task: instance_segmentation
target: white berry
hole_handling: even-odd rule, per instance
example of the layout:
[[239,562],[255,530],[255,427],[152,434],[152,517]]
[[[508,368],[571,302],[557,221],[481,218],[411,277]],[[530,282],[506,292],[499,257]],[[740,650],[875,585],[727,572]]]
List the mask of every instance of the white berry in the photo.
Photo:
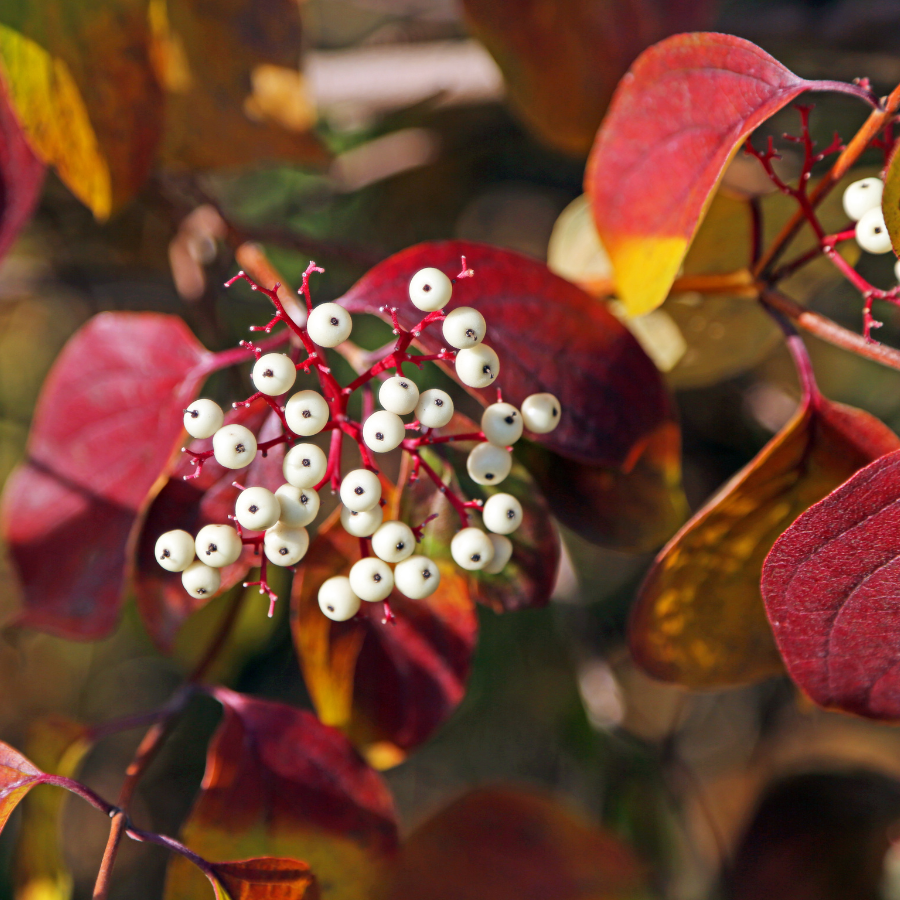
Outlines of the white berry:
[[857,223],[855,234],[857,242],[863,250],[873,254],[881,254],[889,252],[892,248],[890,236],[887,229],[881,207],[876,207],[864,213]]
[[357,561],[350,570],[349,576],[350,586],[353,592],[361,599],[368,602],[376,602],[385,600],[393,590],[394,584],[393,572],[383,560],[371,556]]
[[278,522],[290,527],[306,526],[313,522],[319,512],[320,500],[318,493],[312,488],[299,488],[290,484],[285,484],[276,489],[275,496],[280,504],[281,512]]
[[874,177],[868,177],[852,183],[845,189],[842,200],[844,210],[850,219],[854,221],[860,220],[864,214],[870,210],[881,206],[884,185],[880,178]]
[[490,497],[485,503],[483,509],[483,521],[486,528],[495,533],[505,535],[512,533],[521,525],[523,518],[523,511],[520,503],[513,495],[506,493],[498,493]]
[[340,489],[340,495],[342,503],[351,510],[361,512],[371,509],[381,500],[381,484],[377,475],[372,471],[365,469],[356,469],[347,474],[342,481]]
[[296,445],[286,453],[283,463],[283,474],[287,482],[295,487],[302,488],[314,487],[324,478],[327,467],[327,459],[325,453],[316,445],[304,443]]
[[373,552],[385,562],[398,563],[410,557],[415,550],[416,542],[415,535],[410,527],[406,523],[395,520],[390,520],[382,524],[374,533],[371,539]]
[[556,397],[549,393],[540,393],[528,396],[522,403],[521,412],[525,427],[530,431],[536,434],[543,434],[551,432],[556,428],[560,421],[561,407]]
[[481,313],[470,307],[460,307],[451,311],[443,321],[443,336],[449,345],[460,350],[469,349],[480,343],[484,339],[486,332],[486,325],[485,320]]
[[354,511],[344,506],[341,512],[341,521],[345,531],[356,537],[367,537],[373,534],[382,523],[383,517],[383,510],[379,503],[369,510],[363,511]]
[[380,387],[378,398],[383,408],[399,416],[406,415],[414,411],[419,399],[419,389],[411,379],[401,375],[395,375],[385,381]]
[[418,600],[427,598],[436,591],[440,583],[440,572],[436,564],[430,559],[422,555],[414,555],[399,563],[394,569],[394,579],[395,585],[400,592],[407,597]]
[[295,365],[287,355],[279,353],[270,353],[260,357],[253,368],[251,377],[257,390],[269,396],[277,396],[289,390],[295,382],[297,371]]
[[158,539],[155,546],[155,556],[160,565],[169,572],[184,572],[193,561],[195,557],[195,546],[194,537],[184,530],[172,530],[161,535]]
[[285,408],[285,418],[290,429],[296,434],[304,436],[311,436],[320,432],[328,422],[329,416],[329,410],[327,402],[318,392],[311,390],[304,390],[293,395],[288,401]]
[[511,471],[512,459],[511,454],[506,450],[486,442],[477,445],[469,454],[467,461],[467,471],[475,483],[496,485],[503,481]]
[[352,320],[350,314],[342,307],[334,303],[324,303],[313,309],[308,318],[306,328],[310,338],[317,344],[324,347],[331,348],[348,339],[352,330]]
[[184,426],[189,435],[198,439],[210,438],[222,427],[224,420],[224,414],[220,407],[214,401],[207,399],[197,399],[184,410]]
[[502,535],[492,533],[488,535],[494,550],[493,559],[485,566],[483,571],[489,574],[499,574],[509,561],[512,555],[513,549],[512,542],[506,537]]
[[257,441],[252,432],[244,426],[236,423],[232,423],[224,426],[216,431],[213,437],[213,450],[216,461],[225,468],[234,469],[244,468],[252,462],[257,452]]
[[484,411],[481,420],[481,429],[487,440],[491,443],[501,447],[506,447],[516,442],[522,435],[524,422],[521,413],[512,405],[503,401],[489,405]]
[[451,397],[441,389],[428,389],[421,394],[415,409],[415,415],[421,426],[429,428],[440,428],[449,423],[454,413],[454,405]]
[[305,554],[309,546],[309,536],[307,530],[303,527],[293,527],[279,523],[266,531],[264,538],[264,550],[269,561],[280,566],[292,566],[299,562]]
[[405,436],[405,425],[398,415],[386,410],[380,410],[368,417],[363,426],[363,438],[366,445],[375,452],[387,452],[399,446]]
[[458,532],[451,541],[451,554],[455,562],[464,569],[473,571],[481,569],[489,563],[493,556],[493,545],[488,537],[481,529],[474,527],[467,527]]
[[252,531],[263,531],[275,524],[281,516],[281,507],[278,498],[270,491],[263,487],[256,486],[243,490],[237,499],[235,507],[235,517],[242,527]]
[[220,524],[210,524],[201,528],[196,537],[195,544],[197,556],[202,563],[215,568],[219,568],[232,564],[239,558],[242,548],[242,542],[236,531],[232,526]]
[[318,600],[321,611],[330,619],[337,621],[346,621],[353,617],[359,610],[361,603],[360,598],[353,592],[348,576],[334,576],[323,582],[318,591]]
[[482,343],[471,348],[458,351],[456,355],[456,372],[460,380],[467,386],[477,388],[483,388],[492,384],[499,374],[500,369],[499,358],[493,349]]
[[449,278],[442,272],[435,268],[424,268],[415,273],[409,284],[409,298],[418,309],[425,311],[435,311],[443,308],[450,300],[452,293],[452,284]]
[[895,279],[900,285],[900,259],[898,259],[894,266],[894,273]]
[[199,599],[211,597],[218,591],[221,584],[221,576],[219,571],[197,560],[182,572],[182,583],[187,592],[192,596]]

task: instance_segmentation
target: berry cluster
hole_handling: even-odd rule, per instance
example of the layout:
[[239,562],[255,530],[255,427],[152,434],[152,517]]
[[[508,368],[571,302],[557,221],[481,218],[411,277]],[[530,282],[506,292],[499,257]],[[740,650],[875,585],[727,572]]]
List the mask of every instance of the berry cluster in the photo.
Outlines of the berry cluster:
[[[353,328],[349,312],[333,302],[312,307],[308,283],[311,272],[322,271],[310,263],[299,292],[306,298],[308,317],[304,327],[293,320],[277,296],[279,285],[270,290],[256,285],[242,272],[227,284],[242,278],[271,299],[277,314],[267,325],[251,329],[269,331],[283,321],[308,354],[265,353],[251,342],[241,342],[257,356],[251,377],[257,392],[234,408],[261,398],[279,415],[283,434],[261,444],[245,425],[224,422],[223,410],[210,399],[197,399],[184,412],[184,428],[194,439],[212,438],[212,450],[191,454],[196,478],[209,456],[227,469],[241,469],[279,443],[291,444],[283,460],[284,483],[276,491],[234,483],[240,490],[231,524],[206,524],[195,537],[183,530],[166,531],[156,542],[155,555],[163,569],[182,573],[183,587],[195,598],[211,597],[221,586],[220,569],[237,561],[247,543],[262,551],[260,581],[253,583],[270,596],[270,617],[277,598],[266,582],[266,563],[292,568],[305,557],[310,541],[307,529],[320,511],[319,491],[327,484],[340,493],[342,526],[361,541],[362,557],[345,576],[330,577],[319,587],[318,600],[324,615],[339,622],[354,617],[363,602],[386,602],[386,620],[393,620],[386,601],[394,588],[411,599],[426,599],[440,586],[440,570],[433,560],[415,552],[426,522],[415,527],[398,520],[383,521],[382,483],[373,456],[400,448],[412,455],[411,481],[423,470],[454,507],[462,525],[451,541],[451,556],[462,569],[500,573],[514,552],[508,536],[522,524],[523,507],[510,493],[495,493],[484,503],[457,497],[419,453],[422,447],[452,441],[477,441],[467,458],[467,473],[478,485],[499,485],[512,469],[511,447],[527,429],[534,434],[547,434],[559,424],[561,407],[554,395],[544,393],[527,396],[520,409],[499,399],[484,410],[480,431],[453,435],[435,434],[454,418],[452,397],[438,388],[422,391],[403,371],[404,363],[420,366],[428,360],[453,361],[460,382],[476,389],[494,385],[501,369],[499,358],[483,341],[487,331],[484,317],[473,307],[458,307],[446,315],[442,311],[452,297],[453,281],[473,276],[463,257],[461,272],[454,280],[432,267],[417,271],[409,283],[409,300],[426,315],[411,331],[400,328],[396,307],[389,310],[397,339],[391,350],[344,388],[337,383],[319,348],[335,348],[347,341]],[[370,412],[361,424],[347,416],[347,398],[376,378],[384,379],[377,394],[382,409]],[[410,355],[407,348],[424,329],[439,322],[450,347],[430,356]],[[363,467],[341,475],[341,447],[344,434],[357,442]],[[316,371],[323,391],[301,390],[282,403],[300,371]],[[300,441],[330,429],[331,444],[328,456],[317,445]],[[469,510],[480,509],[485,530],[469,525]]]
[[[872,176],[853,182],[845,189],[842,199],[843,209],[850,219],[856,223],[854,234],[856,241],[863,250],[873,254],[883,254],[892,250],[892,245],[882,210],[882,200],[884,184],[880,178]],[[900,259],[895,266],[895,275],[900,282]]]

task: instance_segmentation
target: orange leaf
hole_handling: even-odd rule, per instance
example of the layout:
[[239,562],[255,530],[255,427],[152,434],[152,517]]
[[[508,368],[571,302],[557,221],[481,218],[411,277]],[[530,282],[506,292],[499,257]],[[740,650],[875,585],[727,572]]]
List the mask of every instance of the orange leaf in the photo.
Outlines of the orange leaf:
[[806,403],[782,431],[742,470],[720,489],[659,554],[641,589],[631,623],[631,650],[641,666],[654,677],[694,688],[710,688],[749,683],[783,671],[762,601],[759,584],[764,560],[775,541],[802,512],[836,488],[858,469],[900,445],[897,435],[868,413],[819,398]]
[[43,780],[44,774],[27,759],[7,744],[0,742],[0,830],[1,832],[13,810],[31,788]]
[[266,857],[233,862],[212,863],[215,880],[211,879],[218,900],[318,900],[320,894],[315,878],[306,864],[292,859]]

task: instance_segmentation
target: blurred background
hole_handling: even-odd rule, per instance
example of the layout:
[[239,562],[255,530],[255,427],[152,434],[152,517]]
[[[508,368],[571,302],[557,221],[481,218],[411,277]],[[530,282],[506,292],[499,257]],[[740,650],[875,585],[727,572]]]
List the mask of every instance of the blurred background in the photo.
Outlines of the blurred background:
[[[327,270],[314,286],[317,301],[337,297],[379,259],[415,242],[452,237],[488,242],[546,260],[563,275],[585,272],[596,252],[583,244],[582,176],[586,154],[615,82],[641,48],[676,30],[713,29],[748,37],[803,77],[849,80],[866,75],[881,95],[900,81],[900,5],[892,0],[740,0],[624,3],[601,0],[470,1],[464,9],[452,0],[305,0],[291,29],[277,19],[293,0],[221,0],[221,21],[212,2],[167,11],[185,41],[168,44],[167,85],[177,95],[179,52],[210,86],[207,95],[178,94],[215,112],[200,116],[188,101],[166,133],[163,159],[135,197],[102,222],[50,172],[35,215],[0,264],[0,479],[21,459],[36,397],[53,358],[78,325],[100,310],[151,310],[181,314],[209,348],[232,347],[267,310],[249,290],[218,287],[237,268],[225,235],[260,242],[294,285],[311,257]],[[900,859],[888,849],[900,808],[900,736],[895,729],[811,708],[783,676],[741,689],[697,694],[649,680],[630,660],[624,640],[628,610],[653,553],[603,549],[564,529],[565,553],[553,601],[547,608],[500,616],[480,607],[480,636],[467,695],[457,712],[428,743],[386,774],[407,830],[468,786],[505,778],[546,787],[632,843],[645,861],[654,891],[667,898],[758,897],[758,872],[783,873],[784,897],[900,898]],[[675,391],[683,434],[684,487],[693,510],[756,453],[793,412],[799,395],[792,366],[765,316],[745,300],[677,295],[639,333]],[[153,649],[130,602],[115,636],[95,644],[72,643],[35,633],[7,632],[0,642],[0,737],[28,753],[36,725],[54,714],[92,723],[157,706],[168,697],[223,605],[221,597],[187,622],[171,659]],[[214,704],[199,700],[138,791],[134,818],[164,833],[177,833],[202,776],[205,746],[220,716]],[[238,690],[309,705],[281,605],[279,619],[246,615],[217,675]],[[867,410],[900,431],[900,375],[811,340],[808,344],[824,394]],[[107,825],[86,807],[66,803],[62,843],[76,898],[89,896],[106,837]],[[856,331],[860,326],[860,298],[825,269],[795,283],[793,295]],[[160,897],[166,853],[129,843],[121,852],[114,897]],[[133,732],[104,739],[86,758],[83,778],[103,795],[113,796],[140,734]],[[849,98],[816,96],[812,132],[826,144],[835,129],[849,139],[866,112]],[[0,898],[13,897],[17,816],[0,839]],[[737,195],[767,190],[739,158],[726,183]],[[728,253],[734,236],[726,217],[705,235],[704,254]],[[6,567],[0,580],[0,609],[9,616],[18,604],[14,574]],[[883,342],[900,346],[900,316],[879,308]],[[891,264],[873,256],[861,263],[872,282],[890,284]],[[796,123],[788,109],[766,127],[775,136]],[[256,142],[246,123],[264,123],[272,132]]]

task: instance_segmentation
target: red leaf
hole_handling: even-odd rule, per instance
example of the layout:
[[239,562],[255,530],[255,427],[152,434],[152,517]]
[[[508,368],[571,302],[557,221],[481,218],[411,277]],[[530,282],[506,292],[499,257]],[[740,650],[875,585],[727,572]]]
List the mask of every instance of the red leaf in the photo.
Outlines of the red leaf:
[[646,313],[664,301],[713,192],[735,150],[751,131],[804,91],[820,85],[799,78],[751,42],[730,35],[697,33],[672,36],[643,52],[620,83],[590,154],[585,179],[599,233],[613,263],[619,295],[632,315]]
[[182,411],[210,370],[213,356],[200,345],[180,318],[155,314],[104,313],[93,318],[71,338],[54,365],[44,385],[32,425],[26,460],[7,481],[2,500],[2,530],[23,583],[25,607],[19,623],[70,638],[92,639],[102,637],[114,628],[128,573],[128,553],[134,539],[132,531],[150,493],[182,435]]
[[6,88],[0,76],[0,259],[4,255],[21,229],[30,218],[40,195],[45,169],[28,144],[10,104]]
[[31,788],[42,781],[44,774],[27,759],[7,744],[0,742],[0,832],[2,830],[15,807]]
[[896,640],[900,602],[900,450],[875,460],[798,518],[774,545],[765,562],[762,579],[763,596],[776,641],[792,678],[816,703],[879,719],[900,719],[900,648]]
[[318,900],[320,895],[315,878],[306,864],[292,859],[266,857],[235,862],[213,863],[212,867],[215,877],[213,884],[217,897],[221,896],[221,888],[228,896],[222,900]]
[[480,788],[456,800],[412,833],[403,848],[392,888],[386,895],[392,900],[524,900],[614,900],[646,896],[636,855],[618,839],[577,816],[547,795],[506,787]]
[[[279,444],[269,450],[266,459],[258,455],[248,468],[239,472],[222,467],[212,458],[206,461],[198,478],[186,482],[182,477],[194,471],[188,454],[182,454],[170,478],[150,506],[138,543],[135,585],[138,607],[143,621],[156,646],[164,652],[171,652],[178,631],[188,617],[212,599],[196,600],[183,589],[180,573],[169,573],[161,568],[155,558],[154,548],[157,538],[167,530],[179,528],[194,534],[208,523],[227,523],[239,492],[232,482],[266,487],[274,492],[284,481],[281,473],[285,445]],[[226,414],[226,422],[240,422],[265,441],[282,434],[281,422],[264,401],[258,399],[250,407],[233,410]],[[243,580],[258,560],[248,545],[237,562],[220,570],[222,578],[221,593]],[[211,450],[212,440],[194,440],[189,448],[196,452]]]
[[[657,369],[624,326],[581,289],[550,272],[544,264],[506,250],[459,240],[416,245],[377,265],[339,300],[350,312],[366,312],[385,317],[380,306],[399,306],[399,321],[410,329],[423,315],[408,299],[408,281],[419,268],[436,267],[455,278],[463,254],[476,276],[457,281],[448,309],[470,305],[483,313],[487,323],[487,343],[499,353],[501,370],[498,382],[506,400],[518,406],[528,394],[549,391],[559,398],[563,414],[559,428],[539,441],[562,454],[588,463],[621,466],[639,441],[654,431],[670,414],[670,401]],[[419,343],[428,353],[436,352],[444,343],[439,324],[424,331]],[[494,389],[475,392],[484,403],[495,402]]]
[[331,575],[346,574],[360,555],[359,541],[342,529],[336,513],[323,525],[308,554],[308,561],[296,576],[292,593],[292,630],[307,684],[321,718],[348,731],[360,746],[385,740],[404,751],[425,741],[463,699],[477,632],[477,620],[464,573],[453,564],[441,565],[441,584],[433,596],[421,601],[411,600],[395,592],[388,598],[397,618],[395,625],[382,625],[382,603],[365,603],[358,616],[344,624],[330,621],[320,611],[317,600],[318,586]]
[[[211,692],[224,706],[225,716],[210,745],[202,789],[184,829],[184,839],[191,849],[208,859],[270,854],[306,860],[328,896],[365,898],[370,885],[382,877],[382,869],[398,846],[397,825],[391,795],[381,777],[368,767],[341,733],[321,723],[312,713],[282,704],[246,696],[218,687]],[[200,897],[197,885],[203,881],[197,870],[180,856],[170,863],[166,899]]]

